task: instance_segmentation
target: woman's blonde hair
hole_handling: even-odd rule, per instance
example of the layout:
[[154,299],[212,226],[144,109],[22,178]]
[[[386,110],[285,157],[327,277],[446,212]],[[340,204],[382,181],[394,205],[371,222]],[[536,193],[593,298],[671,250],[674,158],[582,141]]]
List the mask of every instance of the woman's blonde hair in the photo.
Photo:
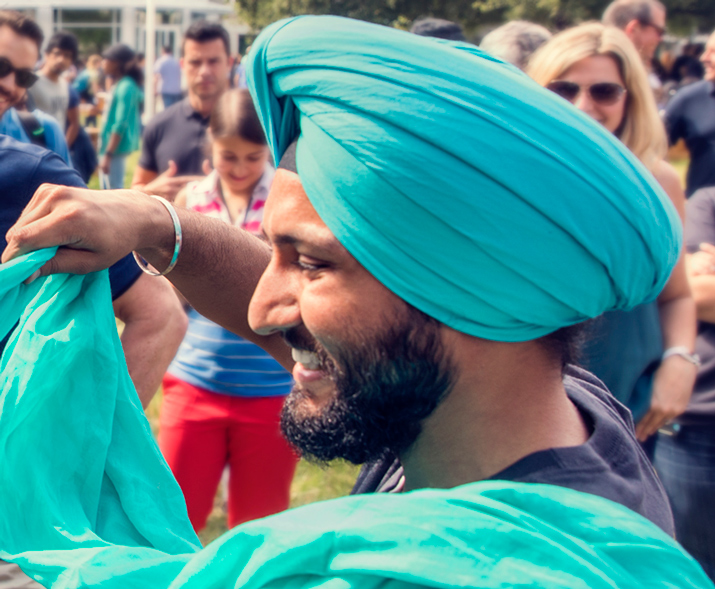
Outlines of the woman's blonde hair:
[[586,58],[598,55],[610,56],[615,61],[627,91],[624,118],[615,134],[644,164],[650,170],[666,155],[667,141],[663,124],[660,119],[653,94],[649,85],[646,71],[638,53],[626,35],[619,29],[592,21],[559,33],[535,52],[530,61],[526,71],[540,85],[545,86],[558,79],[576,63]]

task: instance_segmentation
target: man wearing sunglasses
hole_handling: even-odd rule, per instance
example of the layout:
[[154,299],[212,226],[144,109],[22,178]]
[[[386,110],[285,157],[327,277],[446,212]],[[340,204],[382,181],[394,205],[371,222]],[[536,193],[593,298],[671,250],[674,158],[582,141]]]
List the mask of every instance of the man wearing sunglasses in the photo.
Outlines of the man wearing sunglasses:
[[58,154],[66,163],[70,162],[69,150],[64,137],[64,132],[53,118],[40,110],[34,110],[31,114],[17,108],[24,101],[28,89],[37,81],[38,77],[34,72],[34,66],[37,61],[43,38],[42,32],[35,22],[28,18],[19,19],[12,11],[0,11],[0,134],[7,135],[21,142],[38,144]]
[[624,31],[639,52],[649,74],[649,80],[652,88],[657,89],[662,85],[652,72],[652,62],[657,48],[666,33],[666,7],[657,0],[617,0],[609,5],[604,12],[602,21],[605,25],[617,27]]

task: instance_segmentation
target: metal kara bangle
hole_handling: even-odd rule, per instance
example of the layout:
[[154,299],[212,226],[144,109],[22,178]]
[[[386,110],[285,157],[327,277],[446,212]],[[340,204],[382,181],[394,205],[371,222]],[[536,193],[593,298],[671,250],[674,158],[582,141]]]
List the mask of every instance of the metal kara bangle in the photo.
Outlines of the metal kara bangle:
[[662,356],[662,360],[675,355],[679,356],[698,367],[701,367],[701,362],[700,357],[696,354],[691,353],[687,347],[683,346],[675,346],[665,350]]
[[173,221],[175,236],[175,242],[173,254],[170,262],[166,269],[161,272],[155,270],[140,256],[134,251],[133,256],[139,267],[145,273],[154,276],[163,276],[169,273],[175,267],[181,250],[183,239],[182,230],[179,218],[173,205],[165,199],[159,196],[151,195],[152,198],[162,203],[169,213]]

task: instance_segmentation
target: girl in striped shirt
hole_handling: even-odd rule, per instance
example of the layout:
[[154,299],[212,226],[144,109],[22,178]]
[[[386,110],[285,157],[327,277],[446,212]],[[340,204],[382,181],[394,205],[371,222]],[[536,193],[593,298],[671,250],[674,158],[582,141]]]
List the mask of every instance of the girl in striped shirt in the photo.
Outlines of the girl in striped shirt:
[[[292,388],[292,377],[267,352],[189,309],[189,327],[184,340],[163,381],[164,397],[161,413],[159,445],[185,495],[189,516],[196,531],[203,528],[212,509],[217,487],[225,467],[229,467],[228,496],[228,526],[232,527],[242,522],[272,514],[288,507],[290,486],[297,458],[279,432],[279,416],[284,397]],[[264,205],[274,172],[269,162],[269,151],[248,90],[230,90],[218,102],[211,116],[208,135],[214,170],[202,181],[190,183],[175,203],[219,219],[253,233],[260,233]]]

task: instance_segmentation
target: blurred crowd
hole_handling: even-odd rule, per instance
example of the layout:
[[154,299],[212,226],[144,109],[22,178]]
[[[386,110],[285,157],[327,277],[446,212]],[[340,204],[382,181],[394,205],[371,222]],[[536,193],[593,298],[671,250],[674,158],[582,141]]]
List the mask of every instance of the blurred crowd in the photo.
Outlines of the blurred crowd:
[[[674,513],[676,537],[715,580],[715,432],[715,33],[706,42],[677,40],[667,34],[667,10],[658,0],[617,0],[607,7],[601,22],[589,22],[555,33],[535,23],[512,21],[484,36],[477,51],[503,60],[564,100],[565,116],[589,116],[589,123],[615,136],[634,157],[634,165],[666,193],[684,223],[685,249],[658,298],[628,311],[612,311],[594,320],[586,333],[579,363],[597,376],[632,414],[637,438],[664,485]],[[231,55],[227,31],[217,22],[196,21],[187,29],[177,57],[168,46],[147,71],[141,54],[120,43],[98,54],[82,55],[74,34],[58,31],[40,49],[31,22],[5,11],[0,16],[0,133],[52,150],[88,184],[96,172],[101,188],[134,188],[261,236],[264,206],[276,169],[251,98],[241,57]],[[281,407],[293,384],[290,373],[260,347],[202,316],[176,292],[170,303],[153,296],[148,314],[171,312],[182,330],[152,337],[165,352],[151,356],[155,372],[137,387],[146,405],[160,377],[163,385],[159,445],[184,493],[191,521],[197,531],[204,527],[223,477],[229,527],[286,509],[297,456],[278,430]],[[356,492],[401,491],[400,462],[393,458],[362,473]],[[414,23],[411,33],[469,44],[459,24],[427,17]],[[151,71],[162,108],[143,122],[144,72]],[[690,159],[685,187],[668,158],[677,145]],[[127,157],[140,151],[132,176],[127,178]],[[132,346],[144,346],[146,337],[124,344],[130,359]],[[118,299],[139,279],[132,275],[117,295]]]

